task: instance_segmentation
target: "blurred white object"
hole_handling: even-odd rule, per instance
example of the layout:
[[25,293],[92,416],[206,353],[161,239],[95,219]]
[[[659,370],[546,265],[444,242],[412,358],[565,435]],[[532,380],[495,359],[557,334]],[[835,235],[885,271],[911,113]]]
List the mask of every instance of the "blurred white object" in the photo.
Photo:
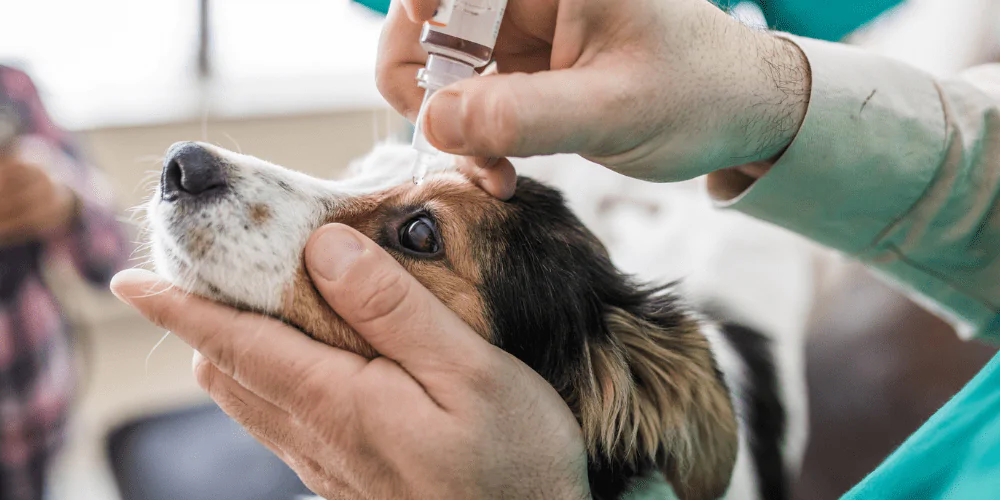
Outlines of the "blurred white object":
[[954,74],[966,68],[991,61],[1000,46],[998,37],[1000,25],[1000,0],[908,0],[896,8],[888,12],[851,36],[849,42],[914,65],[937,76],[946,76]]
[[768,28],[768,24],[765,15],[759,6],[754,2],[744,1],[739,3],[730,9],[729,13],[733,18],[750,27],[763,30]]

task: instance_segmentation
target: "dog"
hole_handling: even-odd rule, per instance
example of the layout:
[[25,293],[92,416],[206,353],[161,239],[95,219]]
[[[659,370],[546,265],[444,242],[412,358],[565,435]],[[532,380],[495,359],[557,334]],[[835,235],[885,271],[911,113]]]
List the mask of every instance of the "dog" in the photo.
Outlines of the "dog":
[[710,319],[683,300],[676,284],[650,285],[618,270],[605,247],[570,210],[560,192],[528,177],[518,177],[515,196],[508,201],[495,200],[449,167],[444,156],[419,186],[410,181],[411,149],[402,145],[383,145],[354,167],[352,177],[339,181],[322,180],[208,144],[183,142],[168,148],[158,188],[147,205],[153,259],[158,273],[187,291],[240,308],[277,317],[319,341],[369,357],[378,355],[325,304],[304,270],[302,252],[312,231],[331,221],[350,225],[379,244],[418,280],[484,338],[520,359],[554,386],[578,418],[589,453],[589,476],[594,499],[620,499],[642,480],[661,475],[680,499],[785,499],[802,451],[788,444],[788,428],[801,418],[801,412],[789,415],[788,391],[783,391],[776,347],[770,338],[745,325]]

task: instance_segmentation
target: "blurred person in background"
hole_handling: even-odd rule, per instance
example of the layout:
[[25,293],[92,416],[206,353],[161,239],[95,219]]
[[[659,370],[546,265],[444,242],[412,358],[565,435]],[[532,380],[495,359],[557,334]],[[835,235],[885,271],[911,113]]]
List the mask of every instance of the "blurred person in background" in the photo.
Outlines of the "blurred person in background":
[[97,173],[83,158],[67,134],[51,121],[31,80],[24,72],[0,65],[0,179],[0,424],[0,498],[7,500],[42,500],[49,466],[62,440],[76,385],[76,368],[69,327],[48,287],[42,282],[41,267],[47,259],[67,259],[82,277],[95,286],[106,286],[114,272],[122,268],[128,256],[127,241],[105,192],[99,188]]

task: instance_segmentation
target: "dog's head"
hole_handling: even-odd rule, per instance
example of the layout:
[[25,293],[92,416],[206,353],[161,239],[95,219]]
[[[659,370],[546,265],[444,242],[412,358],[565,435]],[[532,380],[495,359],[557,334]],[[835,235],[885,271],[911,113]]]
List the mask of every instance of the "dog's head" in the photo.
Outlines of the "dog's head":
[[346,181],[323,181],[251,157],[196,143],[178,143],[167,152],[159,188],[148,207],[154,257],[159,273],[193,293],[283,319],[317,340],[371,357],[376,353],[331,310],[312,285],[303,264],[303,248],[311,233],[326,222],[346,223],[371,238],[484,338],[522,360],[549,381],[560,393],[580,420],[591,456],[592,473],[623,478],[660,469],[684,499],[716,498],[726,490],[737,451],[737,428],[730,397],[698,321],[683,309],[667,287],[651,288],[637,284],[614,268],[603,246],[567,208],[558,192],[528,178],[519,178],[515,196],[508,201],[495,200],[457,173],[439,169],[418,186],[409,181],[410,148],[383,146],[365,160],[364,169]]

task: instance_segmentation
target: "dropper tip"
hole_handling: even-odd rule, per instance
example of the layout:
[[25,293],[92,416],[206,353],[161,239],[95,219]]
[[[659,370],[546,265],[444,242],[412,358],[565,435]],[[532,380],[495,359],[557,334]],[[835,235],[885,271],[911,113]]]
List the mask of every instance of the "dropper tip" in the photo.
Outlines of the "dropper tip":
[[413,177],[412,177],[414,185],[420,185],[423,181],[428,171],[432,159],[432,155],[423,152],[419,152],[415,161],[413,169]]

